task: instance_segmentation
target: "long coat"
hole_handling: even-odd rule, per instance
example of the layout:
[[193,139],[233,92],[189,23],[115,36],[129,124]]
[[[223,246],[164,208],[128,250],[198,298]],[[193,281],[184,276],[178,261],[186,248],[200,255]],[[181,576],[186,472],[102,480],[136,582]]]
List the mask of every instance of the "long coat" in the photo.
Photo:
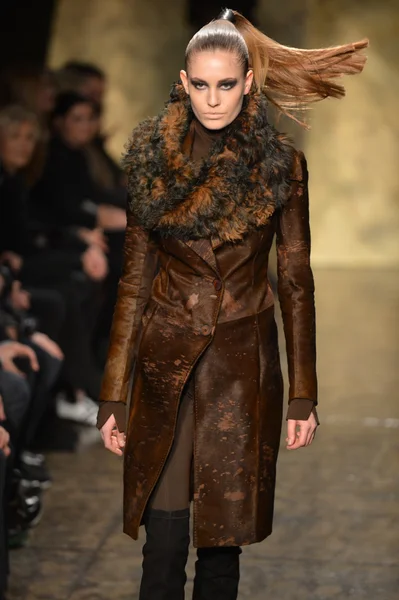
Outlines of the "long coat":
[[283,406],[283,385],[280,365],[273,295],[267,278],[269,252],[276,233],[279,278],[278,289],[284,324],[290,383],[289,400],[296,398],[316,399],[314,285],[309,259],[310,243],[306,163],[302,154],[294,153],[289,196],[284,206],[274,211],[263,225],[249,230],[233,243],[214,238],[182,239],[175,235],[163,236],[155,230],[145,229],[131,212],[128,216],[124,264],[112,329],[110,349],[100,399],[127,403],[133,367],[134,373],[124,458],[124,531],[136,540],[145,508],[172,447],[180,398],[185,384],[195,368],[194,513],[194,547],[252,544],[260,541],[271,533],[272,526],[277,457],[279,449]]

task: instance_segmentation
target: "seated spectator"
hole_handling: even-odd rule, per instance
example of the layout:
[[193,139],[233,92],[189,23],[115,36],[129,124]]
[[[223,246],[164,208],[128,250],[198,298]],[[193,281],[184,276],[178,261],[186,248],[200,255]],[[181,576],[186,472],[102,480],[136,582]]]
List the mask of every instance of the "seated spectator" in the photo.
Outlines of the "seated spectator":
[[[29,406],[30,398],[30,393],[28,385],[24,379],[12,372],[15,365],[12,359],[34,356],[34,352],[17,343],[11,343],[6,345],[0,344],[0,599],[6,590],[8,567],[8,556],[7,547],[18,539],[18,545],[22,544],[27,535],[27,531],[41,512],[41,497],[36,493],[39,488],[30,482],[25,487],[24,493],[14,477],[14,469],[22,425]],[[11,363],[11,370],[7,371]]]
[[[37,132],[35,116],[21,107],[11,106],[0,111],[0,262],[11,270],[11,277],[15,279],[10,297],[14,302],[14,311],[37,311],[41,329],[60,343],[66,356],[64,371],[64,377],[72,392],[72,399],[80,402],[66,402],[61,398],[59,403],[61,416],[94,425],[97,406],[87,395],[97,396],[101,378],[101,371],[95,364],[91,343],[91,334],[86,312],[92,315],[93,311],[90,302],[93,287],[105,277],[107,266],[103,253],[96,246],[77,240],[75,233],[51,227],[36,220],[33,224],[28,215],[28,194],[21,171],[27,163],[34,148],[35,136]],[[29,293],[20,288],[17,277],[29,288]],[[87,309],[82,308],[87,301]]]
[[93,64],[79,61],[68,61],[63,67],[54,73],[54,78],[60,92],[76,92],[92,101],[95,107],[95,135],[92,142],[87,148],[90,169],[93,177],[97,184],[112,193],[113,199],[110,203],[123,209],[126,209],[126,183],[125,176],[119,165],[112,159],[105,147],[106,137],[103,132],[102,118],[107,81],[105,73],[100,68]]
[[46,148],[49,137],[49,117],[54,107],[56,91],[54,77],[50,71],[32,66],[15,66],[12,68],[4,71],[0,81],[1,90],[0,101],[0,108],[11,105],[20,105],[35,115],[39,127],[38,138],[33,155],[24,170],[25,180],[30,188],[40,176],[45,162]]
[[[50,482],[50,477],[45,467],[43,457],[36,454],[34,448],[37,433],[43,417],[52,399],[51,392],[57,380],[63,358],[63,354],[58,345],[47,336],[35,329],[35,322],[31,319],[26,320],[27,312],[14,310],[12,296],[12,288],[3,267],[0,273],[0,355],[1,363],[0,382],[7,415],[12,415],[16,409],[15,400],[15,376],[29,385],[30,395],[30,400],[23,423],[14,424],[11,418],[12,428],[20,433],[14,436],[14,444],[17,454],[17,460],[23,476],[30,481],[35,479],[41,488],[46,488]],[[29,362],[20,359],[21,355],[29,358]]]
[[43,221],[63,227],[75,234],[76,238],[85,244],[94,244],[98,251],[106,252],[107,244],[98,220],[98,208],[101,198],[100,190],[96,187],[90,175],[84,150],[93,137],[93,128],[94,110],[91,102],[75,93],[66,93],[58,97],[54,113],[54,134],[49,144],[47,162],[41,179],[33,191],[32,197],[38,217]]
[[92,102],[78,94],[71,92],[62,94],[57,98],[53,121],[54,135],[49,145],[47,163],[41,180],[33,191],[33,200],[39,218],[65,229],[74,234],[79,241],[93,246],[107,255],[109,276],[103,289],[104,301],[100,320],[101,337],[97,329],[97,337],[107,338],[110,328],[121,266],[124,232],[126,221],[126,210],[110,204],[113,195],[94,181],[89,166],[86,150],[95,133],[95,112]]
[[60,69],[53,74],[59,91],[63,92],[74,91],[84,96],[93,102],[95,107],[93,125],[95,132],[93,140],[84,149],[92,179],[101,190],[103,197],[98,213],[98,223],[106,233],[108,242],[109,273],[106,284],[107,292],[102,309],[96,334],[96,346],[101,354],[105,356],[107,347],[107,339],[111,324],[120,272],[122,257],[124,233],[126,222],[126,206],[127,196],[125,175],[118,164],[114,161],[107,151],[105,144],[107,137],[103,131],[102,120],[104,101],[107,85],[106,73],[94,64],[74,60],[69,61]]
[[6,528],[5,502],[6,494],[6,483],[7,457],[10,453],[9,442],[9,433],[0,425],[0,600],[4,600],[7,587],[7,580],[9,572],[7,543]]
[[103,70],[94,64],[86,62],[74,60],[70,60],[63,65],[64,66],[54,73],[59,93],[74,91],[84,96],[99,106],[103,106],[104,97],[107,83],[105,74]]

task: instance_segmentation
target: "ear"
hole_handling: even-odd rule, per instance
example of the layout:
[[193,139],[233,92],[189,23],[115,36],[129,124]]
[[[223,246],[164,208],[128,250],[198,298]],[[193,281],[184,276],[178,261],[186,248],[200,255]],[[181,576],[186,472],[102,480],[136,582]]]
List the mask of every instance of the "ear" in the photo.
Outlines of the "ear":
[[185,70],[181,70],[180,73],[180,78],[182,82],[184,88],[187,94],[189,94],[188,85],[188,79],[187,74]]
[[254,75],[252,69],[248,70],[245,80],[244,95],[247,95],[250,91],[252,86],[253,80]]

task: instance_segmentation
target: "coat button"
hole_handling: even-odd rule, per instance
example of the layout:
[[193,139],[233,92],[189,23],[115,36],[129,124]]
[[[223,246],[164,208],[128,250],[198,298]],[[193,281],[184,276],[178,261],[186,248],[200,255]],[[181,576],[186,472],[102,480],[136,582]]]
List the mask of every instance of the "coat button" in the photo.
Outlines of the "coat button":
[[201,329],[201,333],[204,335],[209,335],[211,331],[211,327],[207,326],[202,326]]
[[216,290],[219,291],[222,289],[222,282],[220,280],[216,279],[213,281],[213,285]]

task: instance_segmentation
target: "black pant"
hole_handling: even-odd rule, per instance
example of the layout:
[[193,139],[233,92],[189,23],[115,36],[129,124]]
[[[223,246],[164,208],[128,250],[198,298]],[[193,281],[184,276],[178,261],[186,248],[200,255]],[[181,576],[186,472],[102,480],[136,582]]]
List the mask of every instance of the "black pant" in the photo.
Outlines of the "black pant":
[[6,492],[5,487],[7,463],[7,459],[0,449],[0,600],[3,600],[7,587],[7,577],[9,570],[5,522],[5,508]]
[[[65,251],[58,250],[53,253],[47,253],[27,259],[21,274],[21,278],[25,286],[33,289],[33,310],[38,312],[39,321],[44,323],[44,332],[48,334],[60,344],[65,356],[62,377],[67,386],[73,389],[82,389],[96,399],[99,395],[102,373],[96,362],[93,347],[93,333],[97,323],[102,301],[101,284],[89,280],[81,269],[79,256],[74,253],[69,254]],[[43,320],[43,305],[48,299],[44,298],[43,291],[47,294],[48,290],[63,301],[56,309],[53,295],[53,309],[59,313]]]
[[31,287],[26,288],[30,292],[31,298],[31,313],[37,318],[38,324],[38,330],[46,334],[53,340],[59,342],[59,336],[62,325],[65,319],[66,308],[64,299],[60,291],[53,289],[42,289]]
[[4,407],[6,415],[6,422],[1,424],[6,428],[10,435],[12,447],[19,448],[23,424],[29,408],[31,400],[31,390],[27,380],[16,374],[0,370],[0,390],[2,395]]
[[96,361],[93,346],[93,334],[97,321],[99,310],[100,293],[97,285],[87,281],[78,281],[58,286],[64,297],[66,308],[66,316],[60,332],[59,342],[65,356],[64,365],[62,375],[67,384],[74,389],[83,389],[93,398],[99,398],[102,373]]
[[52,400],[52,390],[58,378],[62,364],[60,360],[52,356],[40,347],[29,340],[22,340],[22,342],[29,346],[35,351],[40,368],[38,372],[34,372],[28,368],[27,379],[31,389],[31,401],[27,412],[25,416],[21,437],[21,445],[23,449],[31,449],[35,441],[35,437],[37,433],[42,420]]

